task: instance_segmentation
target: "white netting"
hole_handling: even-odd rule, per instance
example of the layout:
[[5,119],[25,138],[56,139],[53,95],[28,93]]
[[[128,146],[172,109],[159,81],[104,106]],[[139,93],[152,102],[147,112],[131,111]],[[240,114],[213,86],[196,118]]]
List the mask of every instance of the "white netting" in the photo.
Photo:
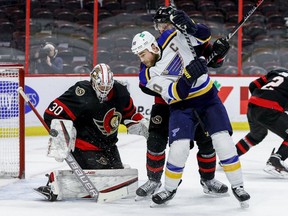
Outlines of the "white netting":
[[20,153],[19,154],[20,143],[19,136],[20,138],[19,107],[19,98],[17,90],[19,86],[19,69],[5,68],[0,68],[0,177],[7,177],[11,176],[14,177],[18,177],[19,173]]

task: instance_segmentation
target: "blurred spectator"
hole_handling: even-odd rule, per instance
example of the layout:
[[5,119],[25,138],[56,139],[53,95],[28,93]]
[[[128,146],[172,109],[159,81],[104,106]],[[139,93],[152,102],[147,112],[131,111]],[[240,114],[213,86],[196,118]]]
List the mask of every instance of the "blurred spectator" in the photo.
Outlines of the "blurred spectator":
[[36,63],[35,73],[39,74],[50,73],[62,73],[63,71],[63,60],[61,57],[57,57],[58,50],[54,47],[56,46],[51,43],[45,43],[45,45],[41,47],[41,49],[37,52],[35,53]]
[[88,65],[81,65],[74,67],[73,72],[76,74],[88,74],[92,71],[91,70]]

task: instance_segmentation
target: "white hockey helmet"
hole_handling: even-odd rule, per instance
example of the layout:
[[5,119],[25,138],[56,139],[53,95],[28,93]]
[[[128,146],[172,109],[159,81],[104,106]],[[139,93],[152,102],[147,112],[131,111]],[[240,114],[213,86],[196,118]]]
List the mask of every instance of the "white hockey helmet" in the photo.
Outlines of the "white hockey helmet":
[[98,64],[97,64],[90,73],[91,81],[92,86],[95,91],[97,96],[101,103],[107,100],[107,96],[110,91],[113,87],[114,82],[113,77],[113,73],[110,68],[109,65],[102,63]]
[[[159,54],[159,52],[160,51],[158,44],[155,38],[151,33],[147,31],[144,31],[135,35],[132,42],[132,45],[131,49],[133,53],[137,55],[139,53],[145,50],[146,49],[148,49],[148,51],[157,54]],[[159,51],[158,52],[153,51],[152,46],[153,45],[155,45],[158,49]]]

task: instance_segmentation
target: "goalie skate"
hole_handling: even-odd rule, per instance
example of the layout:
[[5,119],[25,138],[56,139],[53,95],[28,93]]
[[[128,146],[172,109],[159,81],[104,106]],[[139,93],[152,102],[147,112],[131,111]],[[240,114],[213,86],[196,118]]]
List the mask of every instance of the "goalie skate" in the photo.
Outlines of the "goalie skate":
[[57,195],[53,194],[52,190],[51,190],[50,186],[42,186],[38,188],[34,188],[35,191],[39,194],[45,198],[50,201],[56,201],[57,199]]
[[265,172],[279,178],[288,178],[288,167],[285,163],[285,162],[281,160],[281,156],[279,154],[275,154],[274,152],[275,150],[274,148],[271,154],[271,155],[266,164],[266,166],[264,169]]
[[201,186],[202,184],[203,190],[203,191],[205,194],[219,196],[223,196],[227,195],[228,187],[224,184],[214,178],[215,179],[210,180],[206,180],[202,179],[200,181]]
[[55,201],[60,198],[61,200],[61,194],[59,197],[59,190],[57,178],[54,177],[57,176],[58,172],[56,171],[54,172],[49,173],[51,174],[47,174],[44,176],[48,177],[48,181],[46,185],[47,186],[41,186],[37,188],[34,189],[36,192],[45,198],[50,201]]
[[138,201],[151,196],[153,194],[158,191],[162,184],[160,183],[162,182],[151,181],[153,180],[148,180],[146,183],[141,186],[136,190],[136,194],[135,201]]
[[233,194],[240,203],[241,208],[247,208],[249,207],[249,203],[250,195],[244,190],[243,186],[238,186],[240,187],[232,188]]

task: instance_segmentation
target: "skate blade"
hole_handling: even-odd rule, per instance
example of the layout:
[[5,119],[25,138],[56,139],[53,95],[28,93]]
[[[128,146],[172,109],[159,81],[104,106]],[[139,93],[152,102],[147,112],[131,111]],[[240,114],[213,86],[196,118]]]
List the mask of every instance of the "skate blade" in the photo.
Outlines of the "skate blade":
[[246,209],[249,208],[249,201],[247,200],[245,201],[240,202],[240,206],[242,209]]
[[150,207],[151,208],[159,208],[164,207],[168,205],[169,201],[166,201],[166,202],[162,204],[158,204],[152,201],[151,200]]
[[265,165],[267,166],[262,170],[265,172],[269,174],[274,176],[275,177],[284,179],[288,179],[288,173],[282,171],[280,172],[277,171],[274,166],[269,165]]
[[206,189],[203,189],[204,194],[209,196],[212,197],[228,197],[231,195],[227,192],[223,193],[217,193],[210,191]]
[[147,200],[151,198],[151,195],[143,196],[139,196],[137,194],[134,200],[137,202]]
[[147,194],[147,196],[139,196],[137,194],[134,200],[136,201],[140,201],[144,200],[151,199],[152,195],[158,192],[159,190],[162,185],[161,183],[157,188],[153,189],[155,190],[153,191],[152,192]]
[[47,200],[48,200],[48,197],[38,190],[38,188],[33,188],[33,191],[39,195],[43,197]]

